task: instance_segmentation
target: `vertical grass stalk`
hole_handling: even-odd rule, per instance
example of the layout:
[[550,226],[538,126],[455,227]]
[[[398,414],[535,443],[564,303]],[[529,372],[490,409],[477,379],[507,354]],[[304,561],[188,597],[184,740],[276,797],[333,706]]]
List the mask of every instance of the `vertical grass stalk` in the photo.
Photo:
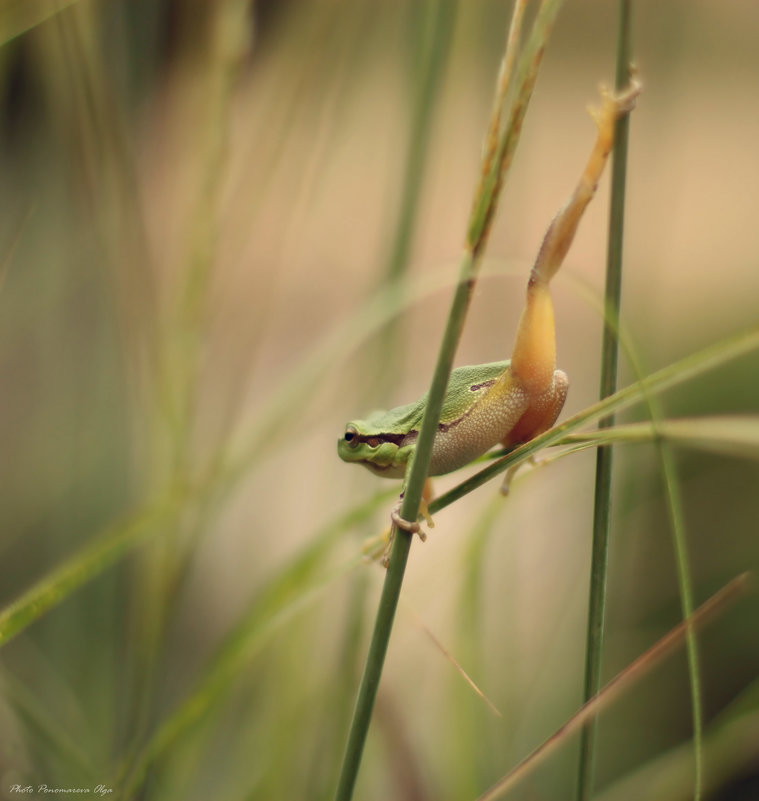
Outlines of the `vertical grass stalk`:
[[[692,622],[694,606],[692,585],[681,500],[672,449],[665,439],[658,438],[657,442],[668,502],[668,509],[673,539],[679,592],[681,600],[681,609],[686,628],[686,651],[690,686],[694,751],[694,764],[693,801],[701,801],[703,790],[703,713],[701,701],[701,682],[695,629]],[[659,403],[655,401],[648,406],[653,410],[652,421],[655,428],[661,417],[658,409]]]
[[[442,85],[446,62],[449,56],[457,8],[457,0],[446,0],[440,3],[428,3],[421,8],[412,8],[411,12],[425,18],[419,21],[420,28],[428,18],[432,29],[417,72],[413,88],[413,105],[408,146],[404,168],[404,182],[400,200],[395,236],[386,267],[384,276],[387,283],[398,281],[405,271],[411,246],[429,148],[435,109]],[[440,6],[435,13],[433,6]]]
[[[543,0],[519,61],[515,76],[509,74],[509,63],[513,61],[514,27],[521,25],[521,15],[511,27],[492,114],[497,130],[502,130],[494,156],[486,151],[482,168],[482,178],[474,198],[465,249],[460,262],[458,282],[449,314],[429,392],[427,405],[413,457],[409,464],[400,514],[403,519],[413,521],[417,519],[445,392],[476,280],[479,257],[484,250],[503,180],[515,150],[544,49],[562,0]],[[360,685],[338,783],[335,801],[351,801],[388,645],[411,544],[411,535],[397,529],[367,658]],[[508,92],[504,90],[514,80],[515,90],[508,113],[504,114]],[[506,118],[503,129],[500,121]]]
[[[417,223],[419,201],[423,186],[433,130],[434,114],[440,94],[453,38],[458,0],[429,0],[423,4],[410,6],[408,13],[414,17],[415,28],[420,34],[413,40],[423,39],[420,45],[411,94],[412,103],[409,136],[403,168],[403,184],[400,195],[393,239],[381,279],[383,288],[391,288],[398,293],[402,292],[401,281],[408,273],[409,257]],[[382,343],[373,357],[376,368],[366,391],[375,398],[378,389],[387,385],[387,376],[396,370],[403,353],[402,331],[399,326],[388,325],[378,341]]]
[[[622,258],[629,114],[616,121],[612,169],[612,180],[605,288],[605,309],[601,364],[600,399],[607,397],[616,392],[618,355],[618,325],[621,295]],[[586,648],[586,661],[583,698],[586,702],[600,691],[611,512],[612,446],[604,446],[597,450],[593,532]],[[582,730],[578,770],[577,801],[588,801],[592,792],[597,724],[595,715]],[[615,84],[618,91],[628,84],[631,58],[631,39],[630,0],[620,0]],[[614,414],[599,420],[600,429],[614,425]]]

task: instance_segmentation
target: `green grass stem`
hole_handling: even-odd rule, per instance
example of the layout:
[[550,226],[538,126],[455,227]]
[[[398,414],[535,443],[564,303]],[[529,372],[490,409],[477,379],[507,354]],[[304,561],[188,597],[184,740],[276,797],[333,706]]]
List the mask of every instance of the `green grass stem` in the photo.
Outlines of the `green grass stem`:
[[0,647],[6,643],[99,574],[115,564],[171,521],[181,507],[181,499],[173,497],[135,514],[122,523],[116,525],[108,532],[51,571],[0,612]]
[[711,415],[700,417],[693,417],[617,425],[600,430],[566,437],[569,442],[580,443],[573,451],[604,444],[619,443],[653,442],[658,439],[678,445],[731,457],[755,459],[759,458],[759,415]]
[[[419,24],[423,25],[428,19],[432,28],[425,54],[421,60],[414,84],[414,95],[408,145],[403,173],[404,181],[399,204],[395,235],[388,259],[385,278],[387,282],[397,281],[405,271],[413,237],[429,149],[435,111],[442,86],[446,63],[449,57],[458,3],[454,0],[446,0],[441,3],[425,3],[422,9],[411,8],[409,12],[420,16]],[[440,5],[435,14],[430,8],[435,5]]]
[[[597,450],[593,526],[583,699],[588,700],[600,690],[608,571],[608,557],[611,522],[613,449],[607,445]],[[623,239],[628,140],[629,136],[629,114],[618,119],[615,128],[614,152],[612,158],[612,178],[605,288],[605,322],[603,330],[599,397],[603,399],[616,391],[619,345],[617,336],[621,298]],[[591,797],[598,722],[593,716],[581,732],[578,770],[577,801],[587,801]],[[621,91],[629,82],[632,55],[631,34],[631,5],[629,0],[620,0],[617,43],[616,88]],[[599,420],[599,428],[612,427],[615,418],[611,415]]]
[[[671,446],[658,436],[655,440],[661,463],[666,490],[667,504],[672,532],[679,593],[683,618],[686,624],[686,651],[691,701],[691,708],[693,735],[693,801],[701,801],[703,790],[703,710],[701,698],[701,690],[702,686],[695,629],[691,623],[694,607],[693,586],[687,544],[682,501],[676,467]],[[658,423],[659,415],[655,414],[655,427]]]
[[[402,172],[403,178],[392,240],[380,278],[382,287],[402,292],[404,287],[402,279],[408,275],[411,249],[417,225],[420,200],[430,154],[436,110],[444,82],[445,68],[450,56],[459,0],[445,0],[441,2],[428,1],[410,5],[407,10],[413,22],[414,38],[408,45],[412,51],[409,56],[415,67],[409,93],[411,101],[409,129]],[[403,330],[400,325],[388,325],[376,341],[375,353],[370,357],[376,366],[365,386],[366,402],[375,402],[390,386],[390,376],[395,374],[404,357]]]
[[[487,152],[483,169],[483,179],[476,194],[467,236],[467,246],[459,264],[459,278],[448,317],[428,395],[428,399],[415,450],[408,469],[400,513],[403,519],[413,521],[417,519],[445,392],[475,283],[479,260],[477,256],[483,252],[505,174],[513,156],[526,109],[533,90],[541,57],[555,17],[561,4],[558,0],[545,0],[538,11],[533,29],[519,63],[515,96],[497,150],[497,158],[488,160]],[[336,793],[336,801],[351,801],[387,651],[411,544],[411,534],[397,529],[351,724]],[[500,121],[503,117],[503,106],[507,93],[502,91],[502,77],[498,82],[492,115]],[[509,47],[503,60],[508,61]]]

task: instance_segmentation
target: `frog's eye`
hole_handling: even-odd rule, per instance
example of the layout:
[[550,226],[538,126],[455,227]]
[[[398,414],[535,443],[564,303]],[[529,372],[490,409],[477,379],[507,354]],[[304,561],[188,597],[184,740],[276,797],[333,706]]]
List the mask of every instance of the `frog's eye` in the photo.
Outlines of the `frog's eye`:
[[348,443],[351,448],[355,448],[359,444],[358,433],[357,429],[353,426],[349,425],[346,429],[344,436],[344,441]]

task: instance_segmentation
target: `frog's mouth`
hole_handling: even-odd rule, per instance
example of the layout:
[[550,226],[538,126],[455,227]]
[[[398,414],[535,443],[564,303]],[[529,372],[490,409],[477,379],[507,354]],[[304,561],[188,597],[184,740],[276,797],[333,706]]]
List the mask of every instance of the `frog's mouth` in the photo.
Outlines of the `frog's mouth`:
[[399,467],[399,465],[390,463],[391,464],[381,465],[373,461],[365,459],[358,462],[361,464],[377,476],[388,478],[402,478],[405,474],[405,466]]

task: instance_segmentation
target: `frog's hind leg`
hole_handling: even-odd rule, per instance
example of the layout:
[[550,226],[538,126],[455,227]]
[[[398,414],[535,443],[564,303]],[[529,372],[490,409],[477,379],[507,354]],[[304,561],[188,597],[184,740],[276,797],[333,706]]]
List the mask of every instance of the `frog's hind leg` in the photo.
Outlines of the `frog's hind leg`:
[[[503,441],[505,447],[512,448],[517,445],[526,442],[551,428],[558,417],[564,405],[568,390],[569,382],[567,374],[557,369],[554,373],[554,382],[552,388],[534,401],[515,427]],[[500,490],[503,495],[508,495],[512,478],[524,462],[520,462],[506,471]],[[526,460],[535,466],[541,464],[533,454]]]
[[567,374],[560,370],[554,370],[552,386],[532,400],[529,407],[502,442],[505,447],[511,447],[528,441],[548,430],[556,421],[564,405],[569,387],[569,380]]
[[[546,430],[554,423],[563,405],[568,386],[567,376],[556,368],[556,352],[554,312],[549,290],[549,283],[561,265],[573,240],[583,214],[595,191],[613,145],[616,120],[633,109],[642,86],[633,75],[629,87],[618,94],[603,89],[601,107],[590,111],[597,128],[596,139],[579,181],[568,201],[555,217],[549,226],[530,274],[525,307],[519,322],[510,365],[510,374],[525,391],[530,399],[529,407],[503,442],[507,446],[525,442]],[[507,471],[503,491],[508,492],[508,483],[515,470]]]
[[552,387],[556,365],[555,330],[553,307],[549,290],[549,283],[561,265],[573,240],[583,214],[595,192],[613,144],[616,119],[631,111],[641,90],[640,83],[633,77],[628,88],[617,95],[603,89],[601,108],[590,110],[597,128],[596,139],[584,169],[574,190],[568,201],[555,217],[549,226],[530,274],[525,308],[520,319],[510,365],[511,373],[532,397],[539,397]]

